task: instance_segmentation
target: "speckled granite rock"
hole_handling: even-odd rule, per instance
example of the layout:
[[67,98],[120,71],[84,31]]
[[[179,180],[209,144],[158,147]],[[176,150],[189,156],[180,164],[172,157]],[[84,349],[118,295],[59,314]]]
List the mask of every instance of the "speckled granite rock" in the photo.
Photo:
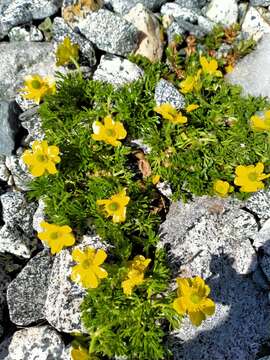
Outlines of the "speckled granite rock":
[[9,351],[8,349],[12,338],[10,335],[9,337],[5,337],[0,343],[0,359],[3,360],[10,360],[9,354],[8,356]]
[[229,26],[236,23],[237,22],[238,14],[238,8],[237,1],[235,0],[228,0],[224,1],[216,0],[211,0],[211,1],[206,12],[206,16],[211,20],[217,23],[221,23],[225,26]]
[[10,29],[15,26],[20,24],[24,24],[29,22],[33,20],[42,19],[52,15],[56,13],[61,6],[63,0],[4,0],[0,6],[0,38],[7,34]]
[[20,124],[18,120],[18,117],[21,110],[15,101],[0,101],[0,155],[11,155],[15,147],[15,143],[17,132],[18,134]]
[[10,175],[8,170],[5,164],[6,158],[4,155],[0,155],[0,180],[6,182],[8,181]]
[[143,75],[143,71],[135,64],[126,59],[123,59],[119,57],[111,55],[103,55],[101,58],[100,63],[96,71],[95,71],[92,79],[113,84],[114,86],[118,87],[139,79]]
[[228,81],[234,84],[241,85],[243,88],[243,94],[245,95],[249,94],[255,96],[266,96],[270,98],[270,88],[269,84],[270,80],[270,34],[265,34],[258,45],[256,49],[239,61],[235,67],[232,73],[225,75]]
[[125,56],[131,53],[136,48],[139,34],[137,29],[130,23],[121,17],[105,9],[101,9],[98,11],[90,14],[77,25],[82,34],[96,45],[99,49],[113,54]]
[[22,127],[26,129],[28,131],[28,135],[24,140],[24,144],[27,145],[36,140],[43,140],[45,136],[45,134],[42,128],[42,125],[40,116],[37,111],[39,107],[35,107],[28,110],[22,113],[19,117],[19,119],[21,122]]
[[[8,285],[9,284],[11,280],[10,276],[6,274],[0,263],[0,338],[3,334],[4,326],[5,325],[3,319],[4,311],[4,307],[6,304],[6,293]],[[0,360],[1,358],[1,349],[0,351]]]
[[249,0],[250,4],[253,6],[270,6],[270,0]]
[[41,31],[33,25],[32,24],[29,30],[28,30],[23,27],[14,27],[10,30],[8,34],[9,40],[12,42],[17,41],[42,41],[43,39],[43,35]]
[[212,275],[210,264],[213,266],[213,257],[219,257],[224,254],[234,259],[232,266],[239,274],[246,274],[254,270],[257,264],[257,258],[254,250],[251,244],[250,239],[258,230],[257,224],[255,218],[249,213],[241,209],[236,205],[230,205],[230,200],[226,200],[204,197],[199,198],[195,198],[194,201],[186,204],[179,202],[172,204],[166,220],[161,226],[162,242],[169,244],[170,248],[169,253],[171,257],[171,261],[179,266],[189,276],[199,275],[206,278]]
[[125,14],[129,12],[131,9],[133,7],[140,3],[147,8],[154,11],[159,10],[160,6],[167,1],[165,0],[110,0],[109,2],[113,8],[114,11],[121,14]]
[[13,182],[18,189],[24,191],[30,190],[29,189],[29,185],[28,187],[29,182],[33,180],[33,176],[29,173],[27,166],[24,163],[19,155],[14,155],[10,156],[6,156],[6,166],[10,172],[11,173]]
[[257,249],[262,248],[266,254],[270,256],[270,218],[265,222],[263,223],[262,227],[253,237],[254,243],[253,241],[253,246]]
[[242,26],[242,31],[248,35],[250,37],[257,41],[266,33],[270,33],[270,25],[268,21],[260,14],[256,8],[252,7],[250,7],[245,16]]
[[50,275],[53,259],[46,249],[31,259],[23,269],[9,285],[7,292],[7,299],[9,310],[10,320],[17,325],[24,326],[31,324],[37,321],[45,319],[44,308],[48,286],[48,280]]
[[36,211],[33,216],[33,229],[38,232],[42,232],[43,230],[43,229],[40,225],[41,222],[44,221],[45,217],[45,204],[43,200],[39,198],[38,207],[36,210]]
[[262,222],[267,221],[270,217],[270,189],[265,190],[259,191],[251,195],[245,203],[245,205],[248,209],[256,214]]
[[164,79],[161,79],[157,84],[155,90],[155,99],[156,103],[158,106],[165,103],[169,103],[174,107],[178,109],[184,108],[185,106],[185,99],[183,95],[168,81]]
[[175,0],[175,4],[176,3],[184,8],[195,9],[193,10],[198,10],[200,9],[200,5],[198,0]]
[[60,336],[52,327],[47,325],[43,326],[39,326],[26,328],[18,331],[14,333],[11,342],[9,346],[9,352],[10,360],[67,360],[65,352],[65,346]]

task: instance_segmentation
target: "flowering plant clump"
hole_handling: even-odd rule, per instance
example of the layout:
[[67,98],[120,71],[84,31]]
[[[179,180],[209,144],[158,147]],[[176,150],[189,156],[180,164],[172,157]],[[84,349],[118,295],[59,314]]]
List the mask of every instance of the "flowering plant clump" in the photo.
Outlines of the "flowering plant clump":
[[104,142],[113,146],[118,146],[122,144],[119,140],[123,139],[126,137],[127,133],[123,126],[121,122],[117,121],[116,122],[110,117],[112,116],[106,116],[104,119],[104,124],[96,120],[93,124],[93,130],[94,134],[92,136],[93,139],[97,141],[104,141]]
[[178,112],[171,104],[167,103],[154,107],[154,111],[160,114],[165,119],[166,119],[175,124],[184,124],[188,121],[187,117],[183,116],[181,112],[180,111]]
[[252,165],[245,166],[241,165],[237,167],[235,171],[236,175],[235,179],[234,181],[235,185],[240,186],[240,191],[245,192],[255,192],[264,188],[264,184],[262,181],[270,177],[270,174],[267,175],[263,173],[264,169],[264,164],[259,162],[256,166]]
[[36,75],[30,75],[25,77],[24,86],[25,87],[20,90],[23,94],[22,96],[26,99],[32,100],[37,104],[39,104],[41,100],[43,100],[46,95],[55,93],[56,89],[55,86],[55,82],[53,78],[49,77],[44,77],[43,79],[40,75],[34,74]]
[[125,189],[118,193],[119,194],[113,195],[110,199],[98,200],[97,201],[97,205],[104,205],[108,217],[112,217],[114,223],[124,222],[126,219],[126,207],[131,199],[126,195],[126,191]]
[[217,59],[210,59],[209,61],[204,57],[200,57],[200,63],[202,67],[202,71],[207,74],[209,74],[214,76],[221,77],[223,76],[222,72],[219,70],[218,69],[218,64],[216,60]]
[[70,39],[71,38],[67,37],[63,40],[63,42],[58,45],[56,52],[56,58],[57,60],[56,64],[57,66],[66,65],[73,61],[77,61],[79,57],[79,46],[76,44],[72,44]]
[[195,90],[195,91],[199,91],[201,87],[200,77],[201,75],[201,69],[197,71],[196,75],[192,76],[193,75],[188,75],[185,80],[183,80],[180,84],[180,88],[182,93],[185,94],[189,93]]

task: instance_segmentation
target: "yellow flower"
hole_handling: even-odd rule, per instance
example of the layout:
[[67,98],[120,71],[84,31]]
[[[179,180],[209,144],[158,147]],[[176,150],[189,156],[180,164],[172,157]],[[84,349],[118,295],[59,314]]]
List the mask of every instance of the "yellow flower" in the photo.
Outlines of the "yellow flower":
[[234,180],[235,185],[240,186],[240,191],[245,192],[255,192],[264,188],[264,185],[262,181],[263,180],[270,177],[270,174],[267,175],[263,173],[264,169],[264,164],[259,162],[256,166],[252,165],[244,166],[243,165],[237,166],[235,173],[236,173],[236,176]]
[[179,110],[179,112],[169,103],[164,103],[164,104],[154,107],[154,111],[161,115],[162,115],[163,118],[175,124],[183,124],[187,122],[187,117],[183,116],[181,112]]
[[270,110],[264,112],[264,116],[262,117],[261,117],[257,115],[253,115],[250,120],[252,129],[256,131],[270,131]]
[[90,357],[88,351],[84,348],[80,347],[78,348],[72,348],[71,352],[71,356],[72,360],[90,360]]
[[225,67],[226,73],[231,73],[234,69],[235,68],[231,65],[229,65]]
[[221,71],[217,70],[218,68],[218,64],[216,60],[217,59],[211,59],[208,63],[208,61],[205,57],[201,57],[200,59],[200,63],[202,67],[204,73],[219,77],[221,77],[223,76]]
[[118,194],[114,195],[109,199],[97,200],[97,205],[105,205],[105,209],[107,213],[107,216],[110,217],[112,216],[113,220],[114,223],[118,223],[123,222],[126,220],[126,205],[129,203],[130,199],[126,194],[126,190],[125,189],[118,193]]
[[67,225],[63,226],[56,225],[54,224],[50,224],[44,221],[43,220],[40,224],[40,225],[44,230],[43,232],[39,232],[38,235],[39,239],[43,241],[50,247],[52,255],[53,254],[58,253],[66,246],[70,246],[74,245],[75,241],[75,237],[72,233],[72,229],[68,226]]
[[42,141],[34,141],[32,145],[32,150],[27,150],[23,152],[22,159],[29,168],[31,174],[36,177],[42,176],[46,172],[53,174],[58,173],[55,164],[60,163],[60,157],[58,156],[59,152],[59,148],[56,146],[48,146],[48,142],[44,140]]
[[152,177],[152,181],[153,185],[156,185],[160,180],[160,175],[155,175]]
[[151,259],[147,259],[143,256],[142,255],[138,255],[134,257],[133,261],[130,262],[129,266],[129,270],[127,275],[128,279],[123,281],[121,285],[123,289],[124,294],[128,296],[130,296],[132,293],[134,287],[142,284],[144,280],[144,273],[146,269],[151,261]]
[[19,91],[25,93],[22,95],[25,99],[29,99],[35,101],[36,104],[39,104],[42,99],[43,99],[45,95],[55,93],[56,89],[54,80],[50,77],[46,77],[42,78],[42,77],[36,74],[37,75],[29,75],[25,77],[24,86],[26,86]]
[[193,325],[198,326],[205,320],[207,315],[209,316],[214,314],[215,310],[215,303],[211,299],[207,297],[210,292],[210,288],[205,283],[203,279],[199,277],[193,278],[177,278],[178,289],[177,292],[178,297],[173,301],[173,307],[179,315],[183,315],[187,314],[189,317]]
[[231,192],[232,192],[234,188],[226,181],[218,180],[217,179],[214,183],[213,187],[216,194],[222,197],[226,197],[230,191]]
[[76,61],[77,61],[79,57],[79,46],[76,44],[72,44],[68,36],[63,41],[63,42],[58,45],[56,52],[56,58],[57,60],[56,65],[59,66],[69,64],[72,58]]
[[94,134],[92,136],[93,139],[97,141],[103,141],[113,146],[117,146],[121,145],[121,142],[117,140],[119,139],[123,139],[126,137],[127,133],[123,126],[121,122],[117,121],[116,122],[112,120],[111,116],[106,116],[104,119],[104,124],[96,120],[93,124],[93,130]]
[[191,104],[186,107],[186,112],[191,112],[195,110],[200,107],[199,105],[195,104]]
[[200,80],[201,70],[198,70],[197,74],[193,76],[192,75],[188,75],[185,80],[183,80],[180,84],[180,88],[181,92],[185,94],[193,91],[194,90],[199,90],[201,86]]
[[72,252],[72,259],[78,263],[72,269],[71,277],[72,281],[78,283],[85,288],[97,288],[99,284],[100,280],[105,278],[109,275],[106,270],[100,267],[103,263],[107,257],[107,255],[105,251],[101,249],[96,250],[92,247],[88,247],[83,251],[79,249],[74,249]]

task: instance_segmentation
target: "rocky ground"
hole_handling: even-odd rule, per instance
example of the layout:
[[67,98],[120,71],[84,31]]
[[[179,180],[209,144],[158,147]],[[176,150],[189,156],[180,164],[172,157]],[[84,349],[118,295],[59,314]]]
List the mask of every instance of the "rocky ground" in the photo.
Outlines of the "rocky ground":
[[[79,307],[85,292],[69,280],[71,257],[67,249],[54,257],[50,256],[48,249],[37,240],[36,233],[43,215],[43,203],[28,202],[26,195],[31,176],[20,159],[23,148],[36,139],[42,139],[43,135],[36,107],[29,101],[24,101],[18,93],[25,75],[35,73],[42,75],[53,74],[57,71],[67,71],[55,67],[54,53],[56,45],[67,36],[79,44],[83,59],[82,71],[88,76],[120,86],[142,76],[142,70],[125,58],[131,52],[143,55],[154,61],[161,59],[164,45],[160,37],[160,20],[162,16],[168,42],[177,34],[191,34],[201,36],[209,32],[217,22],[227,26],[240,21],[244,38],[252,35],[258,43],[256,49],[239,62],[234,70],[228,77],[228,81],[242,85],[246,94],[270,96],[270,0],[237,1],[233,0],[178,0],[174,1],[156,0],[115,0],[81,1],[82,5],[76,17],[73,10],[74,0],[2,0],[0,6],[0,229],[0,360],[70,360],[70,333],[85,331],[80,321]],[[199,275],[206,279],[212,290],[211,296],[217,304],[216,314],[207,320],[198,328],[193,328],[187,318],[180,331],[171,334],[169,341],[176,359],[193,360],[241,360],[270,359],[270,308],[269,304],[270,264],[270,190],[256,193],[245,202],[205,197],[197,198],[186,204],[180,202],[172,203],[166,220],[162,225],[160,231],[162,242],[167,245],[173,265],[188,276]],[[156,99],[165,90],[171,101],[183,101],[181,95],[164,81],[156,90]],[[89,244],[96,240],[94,235],[84,237],[84,243]]]

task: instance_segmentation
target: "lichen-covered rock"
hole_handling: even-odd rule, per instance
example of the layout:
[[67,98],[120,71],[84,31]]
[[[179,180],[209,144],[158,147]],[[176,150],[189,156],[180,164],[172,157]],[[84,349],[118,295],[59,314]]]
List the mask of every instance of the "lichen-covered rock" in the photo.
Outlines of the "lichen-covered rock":
[[0,39],[6,35],[7,35],[9,30],[13,27],[20,24],[24,24],[32,21],[33,20],[42,19],[50,16],[56,13],[61,6],[63,0],[4,0],[0,6]]
[[158,106],[165,103],[169,103],[174,107],[178,109],[181,109],[185,107],[185,99],[183,95],[168,81],[164,79],[161,79],[157,84],[155,90],[155,99],[157,106]]
[[256,49],[239,61],[232,72],[225,77],[233,84],[240,85],[243,89],[243,94],[248,95],[268,97],[270,98],[270,88],[269,84],[270,80],[270,34],[264,34]]
[[139,40],[138,47],[135,52],[135,55],[141,55],[149,59],[150,61],[155,62],[161,60],[163,52],[163,41],[161,35],[161,29],[158,21],[156,17],[145,7],[141,4],[137,4],[134,8],[131,9],[129,13],[125,17],[125,19],[132,23],[141,33],[141,35]]
[[105,9],[101,9],[98,11],[90,14],[78,24],[78,28],[85,37],[91,41],[101,50],[118,55],[126,56],[135,50],[138,42],[139,32],[131,23],[119,16]]
[[47,325],[43,326],[38,326],[26,328],[18,331],[14,333],[13,337],[9,346],[9,352],[10,360],[67,360],[65,352],[65,346],[60,336],[52,327]]
[[37,321],[45,319],[44,308],[48,286],[48,280],[50,276],[52,262],[52,258],[46,249],[31,259],[27,264],[11,283],[9,284],[7,292],[7,299],[9,310],[10,320],[17,325],[24,326],[31,324]]
[[211,1],[206,12],[206,16],[211,20],[217,23],[221,23],[225,26],[229,26],[234,24],[237,22],[238,12],[238,5],[236,0],[227,0],[223,1],[217,0],[211,0]]
[[15,101],[0,101],[0,155],[10,155],[15,149],[15,142],[16,136],[19,130],[20,122],[19,124],[18,118],[20,111],[19,107]]
[[53,39],[58,43],[63,41],[65,37],[69,37],[72,43],[77,44],[84,58],[90,66],[94,66],[96,63],[96,59],[95,52],[93,46],[91,42],[81,35],[74,32],[68,24],[66,24],[63,18],[58,17],[54,19],[53,26]]
[[112,84],[117,87],[121,86],[139,79],[139,78],[143,76],[143,71],[135,64],[126,59],[111,55],[102,55],[100,63],[96,71],[94,72],[93,79]]
[[261,39],[262,35],[266,33],[270,33],[270,26],[269,22],[265,19],[263,17],[258,11],[258,10],[251,6],[245,16],[242,26],[242,31],[248,35],[250,37],[257,41]]
[[26,164],[22,161],[21,156],[17,155],[13,155],[11,156],[7,156],[6,159],[6,166],[10,172],[14,183],[18,189],[24,191],[28,191],[29,189],[29,184],[33,179],[33,177],[28,170]]
[[159,10],[162,4],[163,4],[167,1],[165,0],[109,0],[109,2],[113,8],[114,11],[121,14],[125,14],[129,12],[133,7],[140,3],[142,5],[150,10],[155,11]]
[[79,21],[83,18],[85,18],[88,14],[98,10],[102,8],[104,4],[104,0],[92,0],[88,1],[82,0],[63,0],[62,11],[62,16],[65,21],[73,28],[74,28]]
[[251,244],[250,239],[258,230],[257,224],[255,218],[249,213],[241,209],[236,205],[232,205],[224,200],[206,197],[202,197],[186,204],[179,202],[172,204],[166,220],[161,226],[162,242],[168,244],[170,247],[169,253],[173,263],[179,266],[182,265],[181,269],[189,276],[199,275],[206,278],[212,275],[212,271],[210,265],[214,266],[213,258],[219,257],[224,253],[233,259],[232,267],[240,274],[246,274],[254,270],[257,264],[257,259],[256,254]]

